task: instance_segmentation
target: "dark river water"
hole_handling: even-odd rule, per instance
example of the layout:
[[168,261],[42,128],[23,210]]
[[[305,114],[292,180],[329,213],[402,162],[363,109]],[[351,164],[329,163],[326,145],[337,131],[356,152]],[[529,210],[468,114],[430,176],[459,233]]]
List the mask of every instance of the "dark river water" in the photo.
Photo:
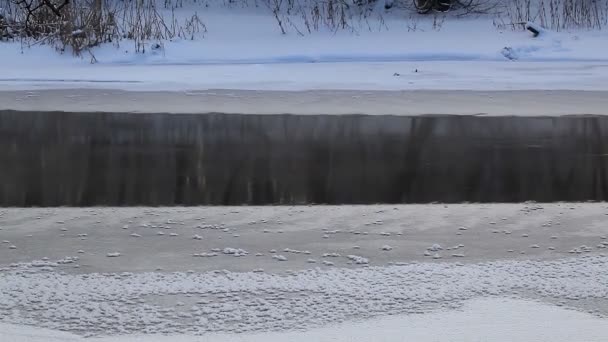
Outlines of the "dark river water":
[[303,204],[316,203],[343,204],[455,202],[583,201],[608,199],[608,117],[496,117],[440,116],[405,117],[389,116],[327,116],[206,114],[201,115],[98,113],[29,112],[2,111],[0,117],[0,206],[172,205]]

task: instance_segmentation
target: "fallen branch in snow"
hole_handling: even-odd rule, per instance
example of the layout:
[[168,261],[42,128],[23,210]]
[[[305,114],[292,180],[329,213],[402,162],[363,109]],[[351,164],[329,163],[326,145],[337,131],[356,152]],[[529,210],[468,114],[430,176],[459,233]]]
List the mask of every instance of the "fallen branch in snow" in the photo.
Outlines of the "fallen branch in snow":
[[525,25],[526,30],[530,31],[535,36],[533,37],[538,37],[544,30],[541,26],[537,25],[536,24],[531,22],[526,22]]

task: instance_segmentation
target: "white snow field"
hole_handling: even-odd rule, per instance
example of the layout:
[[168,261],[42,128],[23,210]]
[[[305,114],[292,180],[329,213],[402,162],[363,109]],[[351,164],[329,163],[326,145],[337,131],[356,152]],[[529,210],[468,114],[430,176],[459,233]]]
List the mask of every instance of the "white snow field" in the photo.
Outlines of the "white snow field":
[[[417,16],[408,11],[386,12],[379,7],[366,19],[353,19],[351,29],[338,30],[322,29],[301,35],[292,27],[283,35],[269,9],[260,4],[226,8],[226,1],[186,1],[186,5],[175,12],[177,17],[190,15],[196,11],[208,30],[193,40],[163,40],[159,49],[150,48],[158,42],[149,42],[145,53],[135,52],[135,44],[127,40],[92,48],[96,64],[91,64],[91,55],[86,53],[76,58],[69,52],[60,54],[49,46],[16,42],[0,43],[0,90],[21,90],[59,88],[98,88],[130,90],[180,91],[214,89],[278,90],[306,90],[323,89],[346,90],[408,90],[417,89],[468,90],[513,90],[530,89],[553,90],[608,90],[608,36],[602,31],[576,30],[555,32],[545,31],[538,37],[509,25],[497,27],[496,23],[505,21],[492,15],[461,17],[456,15],[440,18]],[[301,25],[301,18],[292,15],[289,20],[296,26]]]
[[517,90],[565,90],[608,91],[608,62],[521,62],[499,61],[409,61],[405,62],[364,62],[284,64],[190,65],[72,65],[73,62],[41,69],[6,64],[0,65],[0,91],[15,90],[65,89],[83,88],[88,89],[116,89],[132,91],[168,91],[181,92],[217,89],[283,91],[325,90],[471,90],[484,91]]
[[608,332],[608,255],[608,231],[604,226],[608,209],[605,203],[458,205],[255,207],[0,209],[0,341],[76,341],[84,337],[103,342],[158,341],[395,341],[407,338],[435,341],[555,341],[601,341]]
[[182,335],[147,335],[121,336],[84,339],[77,335],[27,326],[17,326],[0,323],[0,337],[3,341],[22,342],[171,342],[307,342],[313,341],[324,342],[391,342],[414,341],[440,342],[447,341],[460,342],[483,341],[503,342],[520,341],[532,342],[571,341],[602,342],[608,333],[608,326],[606,320],[583,313],[535,302],[510,299],[498,299],[484,298],[468,301],[461,309],[415,315],[399,315],[344,323],[303,331],[253,333],[245,334],[209,334],[204,336]]

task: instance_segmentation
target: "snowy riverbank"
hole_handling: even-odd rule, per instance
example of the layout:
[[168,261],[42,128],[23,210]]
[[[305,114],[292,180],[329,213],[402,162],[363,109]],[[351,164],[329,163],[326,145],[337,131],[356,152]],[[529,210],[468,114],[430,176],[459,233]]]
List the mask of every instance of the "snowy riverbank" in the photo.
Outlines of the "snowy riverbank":
[[283,36],[271,15],[245,9],[230,12],[210,9],[200,13],[209,30],[202,39],[165,41],[159,49],[148,49],[147,53],[135,52],[127,40],[118,45],[107,44],[92,49],[96,63],[92,65],[90,54],[75,58],[69,53],[60,54],[50,47],[42,45],[26,46],[19,42],[0,42],[0,90],[18,90],[68,88],[99,88],[158,91],[167,90],[243,89],[256,90],[312,90],[316,89],[353,90],[409,90],[430,89],[453,90],[608,90],[608,36],[600,31],[580,31],[544,32],[536,39],[527,31],[497,28],[492,18],[446,18],[439,27],[429,18],[410,19],[387,17],[384,29],[333,32],[324,30],[301,36],[291,32]]

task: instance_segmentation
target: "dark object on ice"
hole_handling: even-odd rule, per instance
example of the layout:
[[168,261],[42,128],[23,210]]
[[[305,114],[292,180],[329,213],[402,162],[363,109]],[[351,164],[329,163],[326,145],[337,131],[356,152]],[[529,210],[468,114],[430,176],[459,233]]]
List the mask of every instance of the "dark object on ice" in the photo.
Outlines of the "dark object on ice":
[[402,76],[398,73],[394,73],[393,76],[397,77]]
[[539,36],[543,30],[541,27],[533,23],[529,22],[525,24],[525,29],[531,32],[535,38]]

